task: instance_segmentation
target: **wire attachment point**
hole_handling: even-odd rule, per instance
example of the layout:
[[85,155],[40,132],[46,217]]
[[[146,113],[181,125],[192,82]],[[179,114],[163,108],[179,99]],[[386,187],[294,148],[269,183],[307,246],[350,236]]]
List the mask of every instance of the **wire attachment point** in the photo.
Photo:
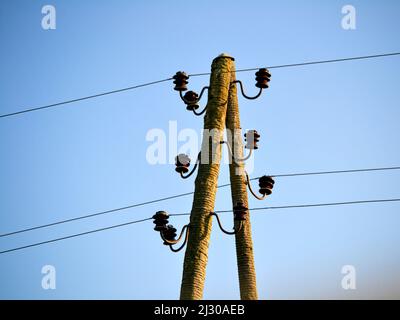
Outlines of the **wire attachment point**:
[[201,154],[201,152],[199,152],[195,165],[192,170],[189,174],[185,175],[183,175],[189,171],[189,169],[191,160],[189,156],[185,154],[180,154],[176,156],[175,160],[175,164],[176,166],[175,171],[178,172],[183,179],[187,179],[188,178],[194,173],[200,162]]
[[[185,225],[182,229],[178,238],[176,238],[177,234],[176,233],[177,229],[171,224],[167,224],[169,216],[167,212],[163,211],[158,211],[153,217],[155,226],[154,230],[160,233],[160,236],[163,241],[163,245],[168,245],[173,252],[177,252],[181,250],[186,244],[188,239],[189,228],[189,224]],[[185,238],[183,244],[177,249],[173,248],[173,244],[174,245],[180,242],[185,232]]]
[[246,179],[245,183],[248,187],[249,190],[254,197],[259,200],[264,200],[267,196],[271,194],[275,182],[272,177],[268,176],[263,176],[259,178],[259,188],[260,186],[259,192],[263,195],[261,196],[257,195],[252,189],[250,179],[248,174],[245,170]]
[[260,138],[260,134],[256,131],[258,130],[248,130],[244,135],[246,144],[245,147],[247,149],[253,150],[251,149],[257,150],[258,148],[257,142],[258,143]]
[[[179,252],[186,244],[188,239],[189,231],[189,224],[183,227],[179,236],[177,240],[176,237],[176,229],[172,225],[168,225],[166,230],[160,232],[161,237],[164,242],[163,243],[164,245],[168,245],[173,252]],[[182,238],[185,231],[186,229],[185,238],[181,246],[176,249],[172,246],[180,242]]]
[[179,91],[180,93],[187,90],[187,86],[189,77],[186,73],[182,71],[178,71],[172,78],[174,80],[173,82],[175,85],[174,90]]
[[203,114],[206,110],[207,108],[207,104],[201,112],[197,112],[197,109],[199,109],[199,104],[198,104],[202,97],[206,89],[210,88],[206,86],[201,90],[200,95],[193,91],[189,91],[184,94],[186,95],[182,95],[182,91],[179,91],[180,97],[185,104],[186,104],[186,108],[188,111],[192,111],[195,115],[199,116]]

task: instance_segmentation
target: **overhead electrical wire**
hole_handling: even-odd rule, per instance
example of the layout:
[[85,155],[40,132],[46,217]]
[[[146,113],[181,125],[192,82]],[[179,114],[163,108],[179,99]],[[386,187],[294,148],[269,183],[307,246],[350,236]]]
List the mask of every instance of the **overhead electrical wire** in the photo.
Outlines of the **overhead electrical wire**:
[[310,204],[290,205],[282,206],[260,207],[253,208],[250,210],[255,211],[263,210],[278,209],[288,209],[297,208],[316,207],[335,206],[350,205],[363,204],[374,203],[395,202],[396,202],[400,201],[400,198],[395,198],[394,199],[390,199],[368,200],[362,200],[352,201],[342,202],[324,203]]
[[172,199],[189,195],[194,193],[189,191],[188,193],[184,193],[167,197],[157,199],[139,203],[134,204],[122,207],[112,209],[82,216],[72,218],[58,221],[42,225],[27,228],[6,233],[0,234],[0,238],[26,232],[44,228],[48,227],[62,224],[79,220],[107,214],[115,212],[133,208],[155,203]]
[[[318,207],[332,206],[351,205],[360,204],[377,203],[392,202],[396,202],[400,201],[400,198],[395,198],[391,199],[387,199],[367,200],[361,200],[341,202],[322,203],[310,204],[287,205],[283,206],[272,206],[258,207],[250,208],[249,211],[274,210],[272,209],[291,209],[295,208]],[[190,215],[190,213],[180,213],[176,214],[169,214],[169,216],[183,216]],[[215,213],[225,213],[232,212],[232,210],[216,210]]]
[[131,90],[148,86],[168,81],[172,80],[172,78],[167,78],[165,79],[159,80],[151,82],[141,84],[128,87],[105,92],[91,95],[79,98],[69,100],[43,106],[26,109],[19,111],[0,115],[0,118],[4,118],[21,114],[41,110],[51,108],[72,103],[86,100],[99,97],[113,94]]
[[[95,98],[131,90],[156,84],[172,80],[172,77],[163,79],[132,86],[124,88],[91,95],[79,98],[64,101],[60,102],[37,107],[28,108],[26,109],[10,113],[0,115],[0,118],[4,118],[45,109],[56,107],[72,103]],[[373,55],[359,56],[344,58],[325,60],[313,61],[289,64],[268,66],[267,69],[272,69],[287,68],[321,64],[333,63],[367,59],[380,58],[400,55],[400,52],[394,52],[390,53],[386,53]],[[256,68],[239,69],[234,72],[244,72],[257,70],[261,67],[254,67]],[[210,71],[205,73],[197,73],[189,74],[189,76],[194,77],[201,76],[210,75]]]
[[0,255],[5,253],[24,249],[41,245],[45,244],[59,241],[77,237],[85,235],[103,231],[121,227],[134,224],[140,223],[149,220],[153,219],[151,218],[144,218],[146,219],[137,220],[124,223],[110,226],[98,229],[88,231],[71,235],[58,238],[45,241],[27,245],[3,251],[0,251]]
[[[270,69],[287,68],[304,66],[311,65],[324,64],[350,61],[359,60],[378,58],[393,56],[400,55],[400,52],[392,52],[394,53],[389,53],[373,55],[361,56],[345,58],[326,60],[312,61],[299,63],[279,65],[267,66],[266,68]],[[242,72],[255,71],[260,69],[260,67],[240,69],[231,72],[237,72],[235,73]],[[209,75],[212,73],[208,72],[206,73],[202,73],[188,74],[192,77]]]
[[[0,234],[0,238],[31,231],[58,225],[71,222],[89,218],[104,215],[129,209],[143,206],[151,204],[165,201],[190,195],[191,195],[195,192],[186,192],[188,193],[183,193],[139,203],[98,212],[91,214],[76,217],[58,221],[46,224],[35,226]],[[352,173],[367,172],[380,171],[399,170],[400,166],[394,166],[392,167],[381,167],[373,168],[355,169],[345,170],[327,171],[313,172],[293,173],[279,174],[270,176],[274,177],[294,177],[299,176],[322,175],[337,174]],[[230,183],[220,185],[216,188],[223,188],[231,185]],[[256,177],[249,180],[255,180],[261,177]]]
[[[3,254],[21,250],[46,244],[60,241],[86,235],[108,230],[126,226],[151,220],[154,218],[151,217],[137,220],[124,223],[101,228],[88,231],[58,238],[35,243],[0,251],[0,254]],[[258,207],[249,209],[251,211],[257,211],[277,209],[288,209],[299,208],[312,207],[335,206],[349,205],[362,204],[381,203],[394,202],[399,202],[400,198],[393,198],[391,199],[360,200],[356,201],[340,202],[325,203],[307,204],[292,205],[278,206]],[[187,212],[188,213],[173,214],[168,215],[170,216],[186,216],[191,214]],[[232,212],[232,210],[218,210],[214,213],[225,213]]]
[[[375,171],[398,170],[399,170],[400,166],[396,166],[392,167],[385,167],[371,168],[355,169],[343,170],[325,171],[313,172],[295,173],[291,173],[271,175],[273,178],[287,177],[308,176],[317,175],[342,174],[347,173],[372,172]],[[256,180],[260,178],[261,177],[258,177],[254,178],[249,179],[251,180]]]

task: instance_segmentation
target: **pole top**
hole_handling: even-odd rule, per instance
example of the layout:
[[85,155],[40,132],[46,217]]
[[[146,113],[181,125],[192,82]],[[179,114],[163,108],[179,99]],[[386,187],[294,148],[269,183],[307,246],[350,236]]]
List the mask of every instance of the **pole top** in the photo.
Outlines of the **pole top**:
[[221,54],[217,56],[214,60],[216,60],[222,58],[228,58],[232,60],[232,61],[236,61],[235,60],[233,57],[226,53],[221,53]]

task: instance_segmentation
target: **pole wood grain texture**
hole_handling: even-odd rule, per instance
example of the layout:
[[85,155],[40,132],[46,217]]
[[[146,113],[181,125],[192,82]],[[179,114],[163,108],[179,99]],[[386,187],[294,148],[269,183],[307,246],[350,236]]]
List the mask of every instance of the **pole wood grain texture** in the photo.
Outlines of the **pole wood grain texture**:
[[[235,236],[240,291],[241,299],[246,300],[257,300],[258,298],[256,283],[256,275],[254,261],[250,217],[250,211],[247,216],[247,220],[243,221],[243,227]],[[239,109],[236,84],[233,84],[230,88],[228,102],[226,120],[226,126],[228,133],[228,143],[232,146],[233,154],[237,158],[243,158],[243,146],[241,132]],[[229,166],[230,172],[230,177],[232,201],[233,207],[238,202],[242,202],[248,209],[248,201],[247,188],[245,183],[244,166],[244,162],[235,163],[231,157]],[[231,81],[236,81],[235,72],[232,72]],[[232,71],[235,71],[234,61],[232,63]]]
[[[204,130],[201,152],[202,154],[195,183],[195,189],[193,202],[190,219],[190,231],[184,261],[180,298],[183,300],[199,300],[203,298],[203,292],[206,273],[206,267],[208,259],[208,250],[212,224],[212,216],[209,214],[214,211],[215,198],[221,158],[221,146],[220,141],[223,140],[223,133],[225,128],[226,112],[230,84],[232,74],[233,58],[223,54],[213,60],[211,69],[210,84],[208,95],[207,109],[204,119]],[[213,134],[210,136],[206,129],[212,130]]]

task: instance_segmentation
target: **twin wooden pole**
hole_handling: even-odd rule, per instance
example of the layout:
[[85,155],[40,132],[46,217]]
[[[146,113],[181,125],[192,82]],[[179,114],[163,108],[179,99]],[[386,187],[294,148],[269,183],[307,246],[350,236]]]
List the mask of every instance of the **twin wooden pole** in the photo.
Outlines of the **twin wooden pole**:
[[[243,156],[243,152],[241,136],[237,133],[240,128],[240,123],[236,84],[232,83],[236,81],[234,59],[228,55],[222,54],[213,60],[210,81],[206,114],[204,118],[204,130],[201,151],[201,159],[195,183],[195,189],[192,209],[190,219],[190,231],[185,254],[180,298],[186,300],[195,300],[202,299],[208,258],[208,250],[212,224],[212,217],[209,213],[214,212],[215,199],[221,158],[222,142],[225,128],[228,129],[228,142],[234,150],[233,154],[239,158]],[[256,279],[254,263],[250,218],[248,213],[247,220],[243,221],[243,226],[235,236],[236,240],[236,249],[241,298],[246,300],[257,299]],[[233,207],[237,202],[241,202],[248,208],[248,199],[244,173],[243,162],[237,163],[230,158],[230,176],[232,200]]]

